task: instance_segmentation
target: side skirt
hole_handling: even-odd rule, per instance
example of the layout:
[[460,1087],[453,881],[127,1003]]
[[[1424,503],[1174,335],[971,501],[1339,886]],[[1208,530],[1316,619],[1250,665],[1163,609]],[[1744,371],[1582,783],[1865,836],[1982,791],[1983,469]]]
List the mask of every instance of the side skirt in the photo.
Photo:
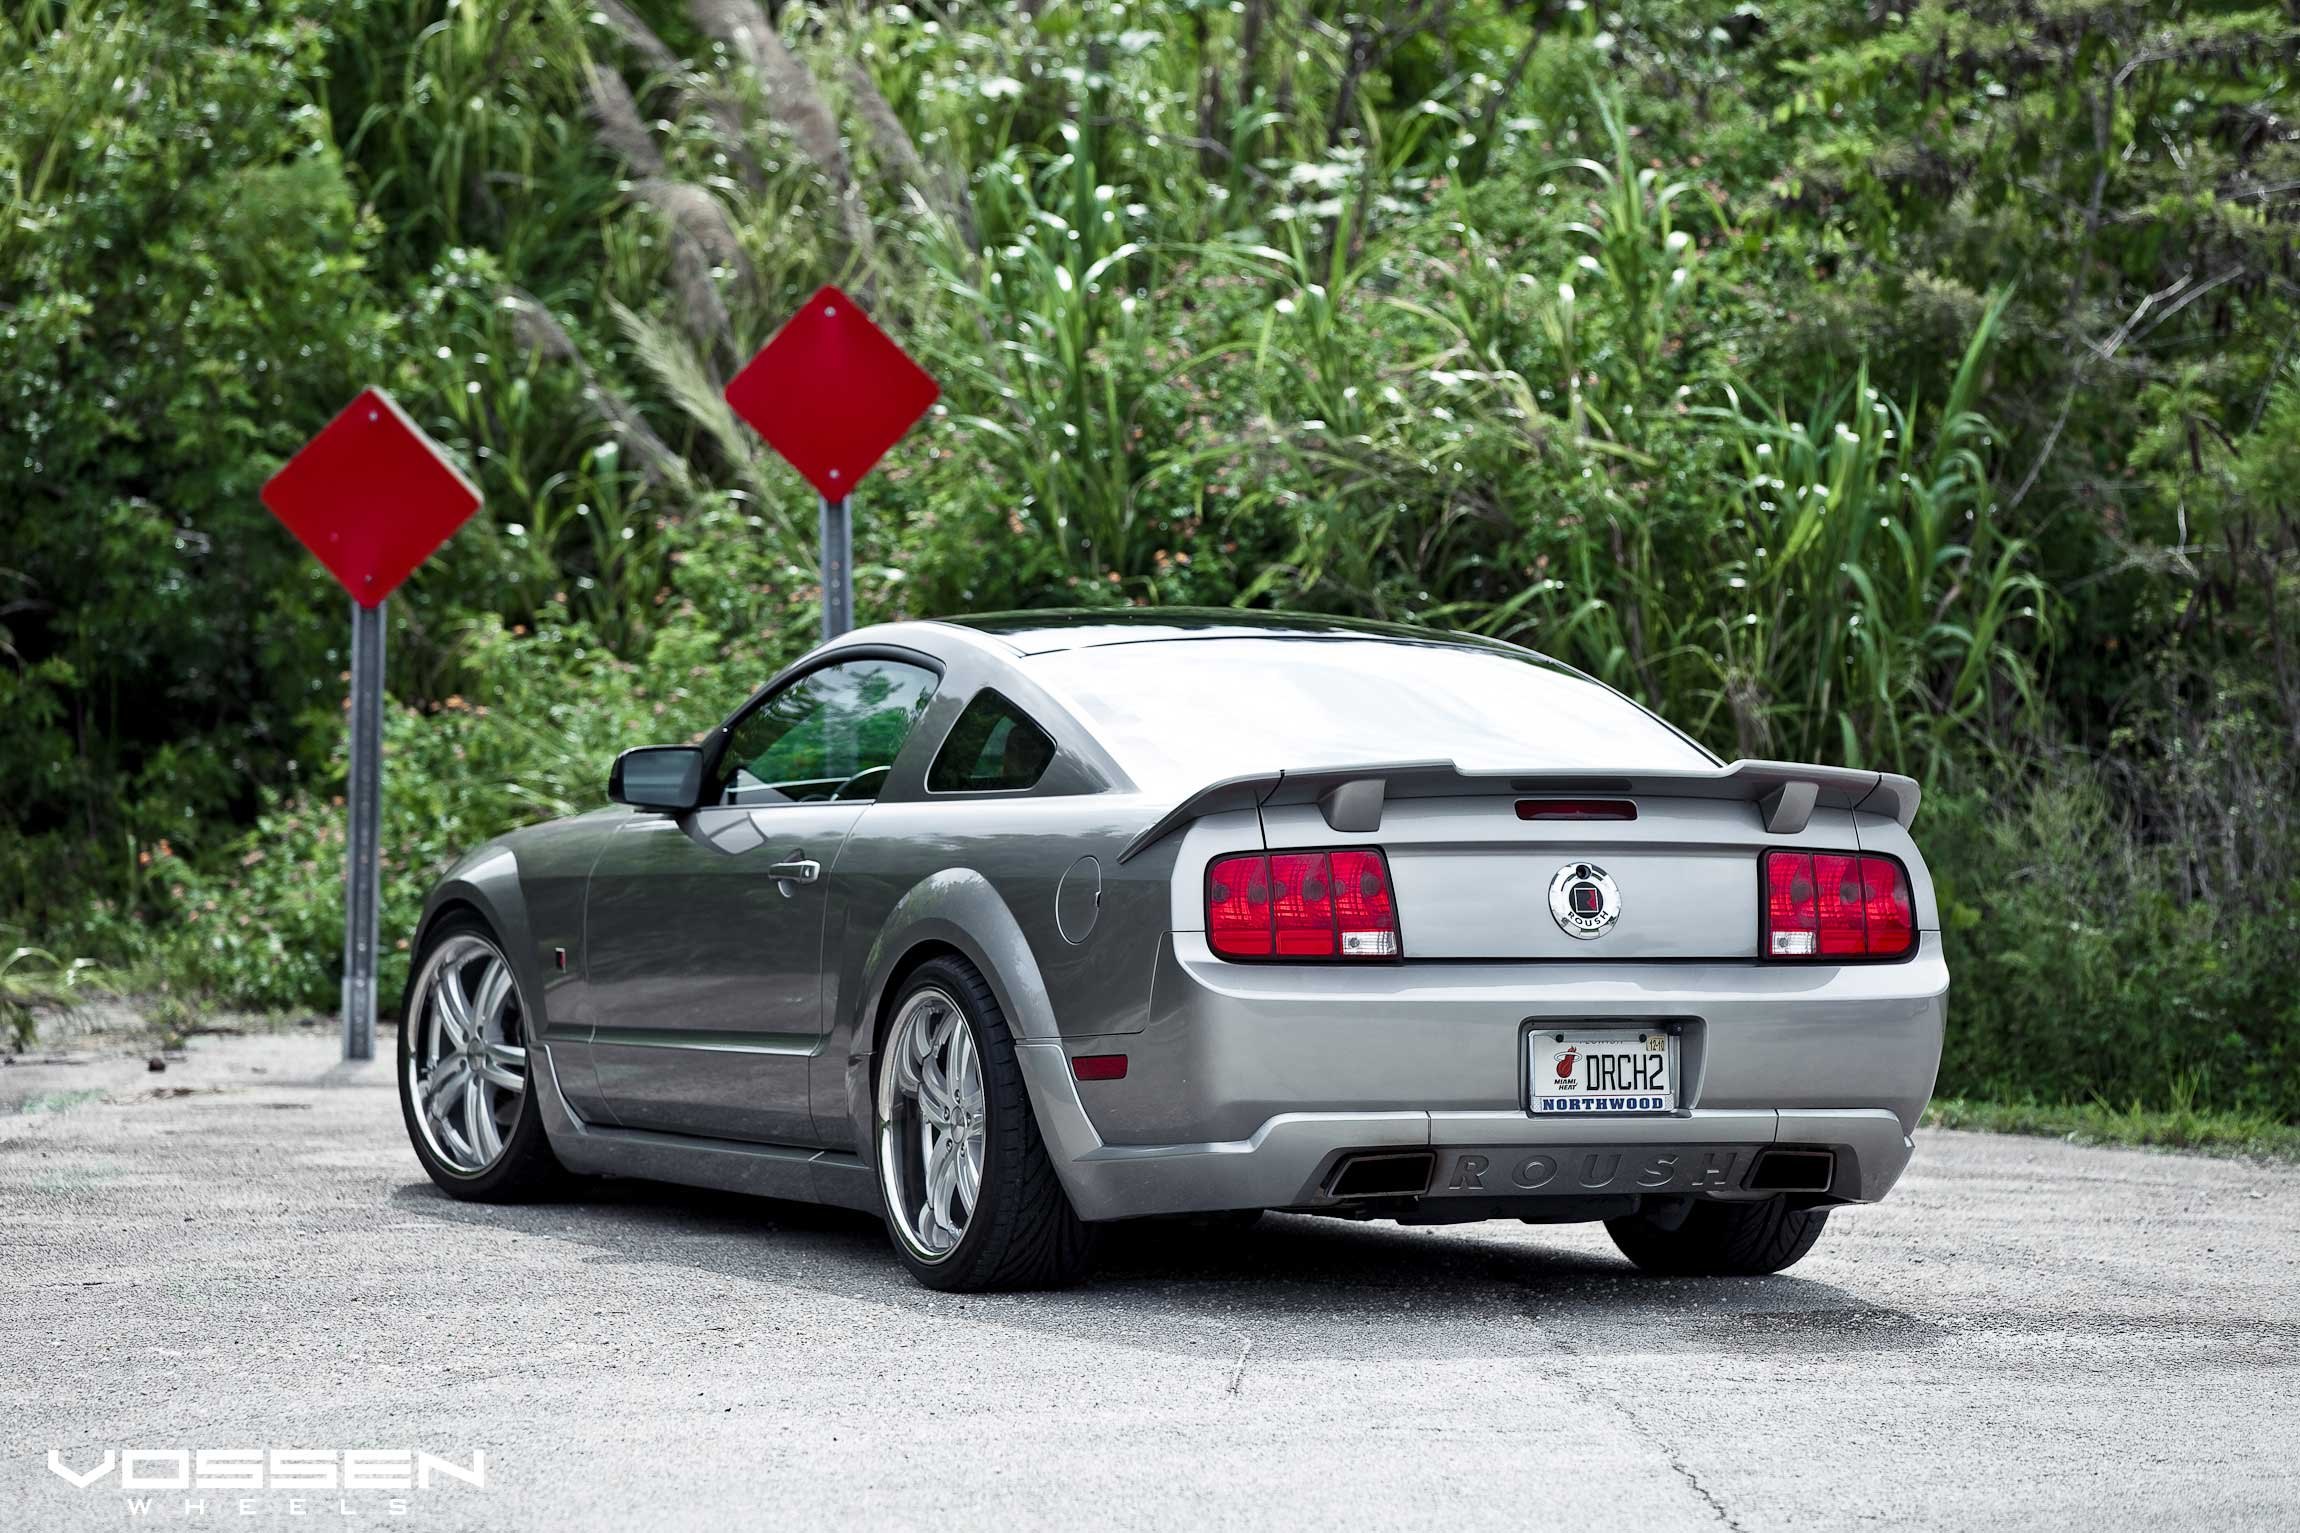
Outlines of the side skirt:
[[641,1178],[749,1195],[826,1204],[873,1214],[882,1212],[876,1182],[864,1158],[848,1152],[730,1141],[592,1124],[577,1115],[559,1090],[554,1066],[543,1073],[545,1124],[553,1153],[567,1169],[582,1174]]

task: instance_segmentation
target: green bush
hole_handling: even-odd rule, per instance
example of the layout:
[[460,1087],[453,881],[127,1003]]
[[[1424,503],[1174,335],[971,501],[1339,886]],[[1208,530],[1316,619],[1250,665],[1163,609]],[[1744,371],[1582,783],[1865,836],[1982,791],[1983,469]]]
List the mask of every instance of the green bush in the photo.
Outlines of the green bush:
[[[462,855],[507,828],[604,806],[607,771],[616,753],[635,743],[677,743],[694,739],[771,672],[774,663],[755,647],[728,659],[689,626],[658,644],[643,663],[619,659],[574,622],[551,623],[532,635],[513,634],[488,619],[467,634],[463,653],[482,703],[454,694],[425,709],[394,707],[385,723],[382,930],[386,947],[406,954],[426,892]],[[340,793],[308,791],[274,797],[259,813],[254,826],[212,863],[167,867],[164,905],[138,943],[156,948],[168,970],[195,987],[259,1008],[333,1008],[340,979],[346,814]],[[406,969],[386,961],[381,973],[383,1006],[395,1006]]]
[[1930,804],[1918,827],[1938,884],[1953,982],[1951,1028],[1943,1062],[1943,1091],[2006,1101],[2077,1101],[2168,1110],[2204,1103],[2300,1121],[2300,893],[2300,883],[2256,891],[2255,899],[2224,903],[2184,897],[2174,851],[2137,847],[2097,784],[2073,775],[1999,806],[1968,799]]

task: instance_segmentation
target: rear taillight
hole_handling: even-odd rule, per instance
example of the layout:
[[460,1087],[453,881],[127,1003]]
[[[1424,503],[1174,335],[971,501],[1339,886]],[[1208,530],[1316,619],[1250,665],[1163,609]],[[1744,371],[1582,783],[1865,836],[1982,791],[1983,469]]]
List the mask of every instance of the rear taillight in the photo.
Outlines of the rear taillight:
[[1384,855],[1372,847],[1325,851],[1298,851],[1222,856],[1208,865],[1206,902],[1208,942],[1214,952],[1226,958],[1331,959],[1395,959],[1402,948]]
[[1913,905],[1906,869],[1890,856],[1777,850],[1765,853],[1762,864],[1764,903],[1761,952],[1767,959],[1814,961],[1904,957],[1915,944]]

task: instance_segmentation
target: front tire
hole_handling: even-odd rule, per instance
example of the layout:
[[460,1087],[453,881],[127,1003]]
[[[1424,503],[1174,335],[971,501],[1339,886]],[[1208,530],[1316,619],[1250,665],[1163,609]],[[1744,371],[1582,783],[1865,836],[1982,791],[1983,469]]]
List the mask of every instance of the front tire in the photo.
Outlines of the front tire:
[[440,922],[427,937],[415,966],[396,1054],[404,1123],[419,1160],[436,1185],[459,1201],[519,1202],[550,1190],[564,1175],[547,1141],[536,1091],[530,1089],[530,1010],[506,955],[488,926],[474,915],[458,914]]
[[1782,1271],[1800,1261],[1816,1243],[1827,1223],[1827,1208],[1792,1208],[1781,1195],[1754,1202],[1695,1201],[1674,1226],[1642,1216],[1606,1221],[1608,1231],[1619,1250],[1644,1272],[1675,1276],[1761,1276]]
[[887,1225],[896,1250],[917,1281],[936,1290],[961,1292],[1060,1287],[1081,1282],[1091,1265],[1093,1233],[1077,1216],[1058,1181],[1033,1116],[1006,1020],[985,980],[964,961],[943,957],[920,966],[899,993],[875,1066],[873,1145]]

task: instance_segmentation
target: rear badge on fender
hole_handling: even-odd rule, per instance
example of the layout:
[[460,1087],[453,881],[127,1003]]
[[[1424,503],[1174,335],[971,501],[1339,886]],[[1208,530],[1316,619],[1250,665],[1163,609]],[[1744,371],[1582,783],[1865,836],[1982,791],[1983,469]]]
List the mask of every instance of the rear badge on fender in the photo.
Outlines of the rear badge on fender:
[[1593,863],[1579,862],[1563,866],[1552,879],[1549,889],[1549,908],[1559,927],[1571,937],[1585,940],[1600,937],[1612,928],[1620,916],[1620,897],[1615,883],[1605,871]]

